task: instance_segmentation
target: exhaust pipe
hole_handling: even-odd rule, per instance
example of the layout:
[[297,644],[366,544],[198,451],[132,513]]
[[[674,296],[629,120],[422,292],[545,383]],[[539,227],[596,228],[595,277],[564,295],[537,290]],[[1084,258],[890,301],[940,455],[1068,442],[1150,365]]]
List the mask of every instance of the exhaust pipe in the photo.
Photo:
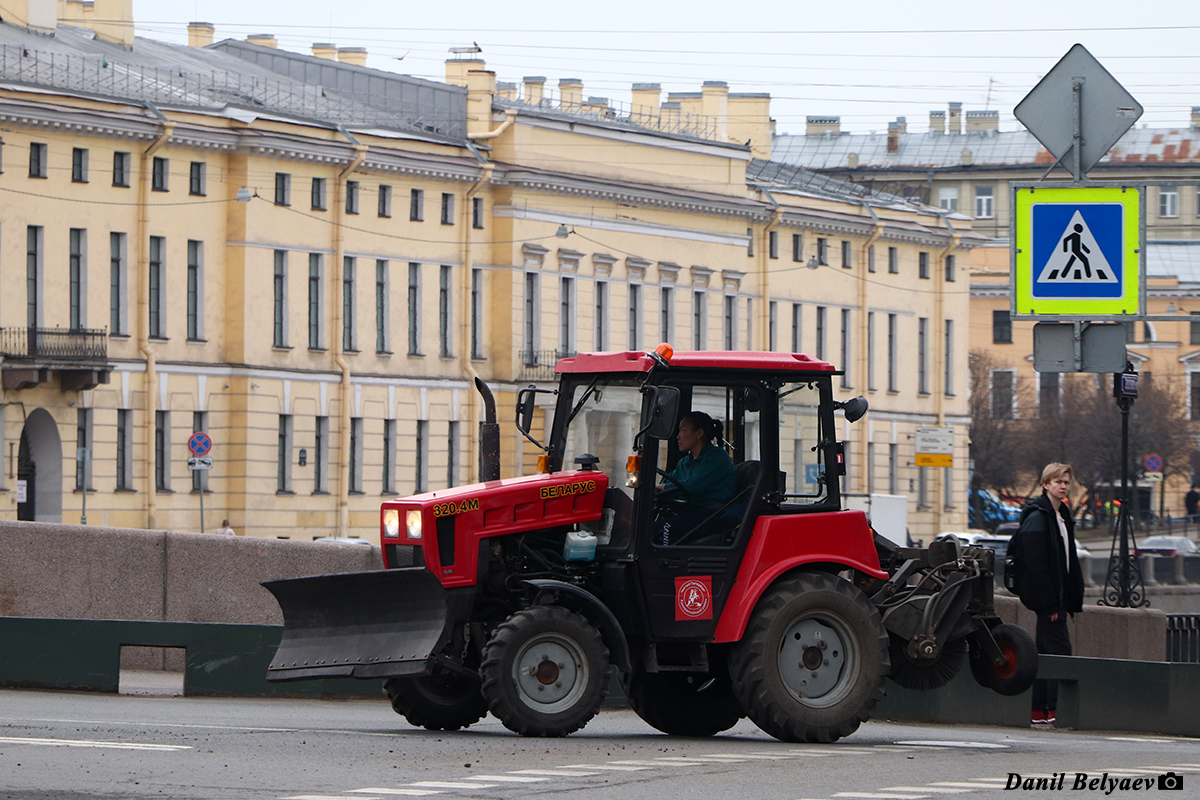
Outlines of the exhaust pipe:
[[485,409],[485,420],[479,424],[480,459],[479,464],[479,478],[481,482],[500,480],[500,429],[497,421],[495,401],[490,389],[484,381],[476,376],[475,385],[483,400]]

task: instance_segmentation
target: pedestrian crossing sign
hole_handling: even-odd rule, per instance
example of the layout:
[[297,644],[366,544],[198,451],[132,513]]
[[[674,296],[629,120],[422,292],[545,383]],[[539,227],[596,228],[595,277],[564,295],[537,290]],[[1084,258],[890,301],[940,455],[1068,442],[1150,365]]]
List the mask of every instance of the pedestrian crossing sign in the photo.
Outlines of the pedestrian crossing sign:
[[1013,209],[1015,308],[1018,315],[1090,316],[1097,317],[1139,313],[1141,306],[1140,264],[1139,260],[1141,196],[1140,186],[1043,187],[1023,185],[1015,189]]

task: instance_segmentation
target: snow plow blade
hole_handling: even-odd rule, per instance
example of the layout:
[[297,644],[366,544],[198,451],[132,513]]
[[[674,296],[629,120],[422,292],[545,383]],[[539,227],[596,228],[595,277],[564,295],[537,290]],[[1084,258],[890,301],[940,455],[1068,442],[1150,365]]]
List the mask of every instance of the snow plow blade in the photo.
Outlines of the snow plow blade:
[[261,584],[274,595],[284,615],[284,629],[280,645],[268,668],[267,681],[283,681],[338,677],[381,678],[420,674],[426,670],[428,660],[442,643],[448,619],[443,588],[434,576],[423,567],[347,573],[268,581]]

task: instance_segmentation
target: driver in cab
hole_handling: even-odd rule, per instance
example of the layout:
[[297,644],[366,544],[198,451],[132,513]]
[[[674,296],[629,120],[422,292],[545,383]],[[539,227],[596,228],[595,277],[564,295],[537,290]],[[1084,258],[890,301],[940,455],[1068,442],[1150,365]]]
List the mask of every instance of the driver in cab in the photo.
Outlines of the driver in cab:
[[722,424],[702,411],[692,411],[682,416],[676,438],[680,450],[683,454],[672,471],[665,475],[666,480],[659,486],[659,497],[663,499],[684,499],[699,511],[716,509],[733,499],[736,484],[735,469],[729,456],[724,449],[715,444],[722,434]]

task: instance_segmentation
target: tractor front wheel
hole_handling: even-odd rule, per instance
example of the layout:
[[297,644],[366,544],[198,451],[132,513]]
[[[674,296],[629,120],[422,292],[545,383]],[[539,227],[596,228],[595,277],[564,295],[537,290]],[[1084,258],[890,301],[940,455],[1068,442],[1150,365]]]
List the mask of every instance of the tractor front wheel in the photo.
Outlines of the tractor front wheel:
[[734,692],[749,717],[766,732],[785,742],[832,742],[855,731],[884,693],[883,682],[889,673],[888,635],[878,614],[864,593],[847,581],[825,573],[803,573],[780,581],[760,599],[741,641],[735,646],[729,662]]
[[727,673],[711,676],[674,672],[649,673],[638,669],[629,679],[624,687],[631,708],[647,723],[658,730],[671,735],[697,737],[713,736],[732,727],[745,715],[735,696]]
[[534,606],[517,612],[496,628],[484,651],[481,669],[483,694],[492,713],[509,729],[524,736],[563,736],[582,728],[598,711],[607,690],[609,654],[598,631],[581,616],[564,608],[553,606]]
[[384,687],[394,710],[405,718],[412,725],[430,730],[452,731],[467,727],[483,718],[487,714],[488,706],[481,693],[478,682],[443,670],[429,676],[392,678],[385,682]]

